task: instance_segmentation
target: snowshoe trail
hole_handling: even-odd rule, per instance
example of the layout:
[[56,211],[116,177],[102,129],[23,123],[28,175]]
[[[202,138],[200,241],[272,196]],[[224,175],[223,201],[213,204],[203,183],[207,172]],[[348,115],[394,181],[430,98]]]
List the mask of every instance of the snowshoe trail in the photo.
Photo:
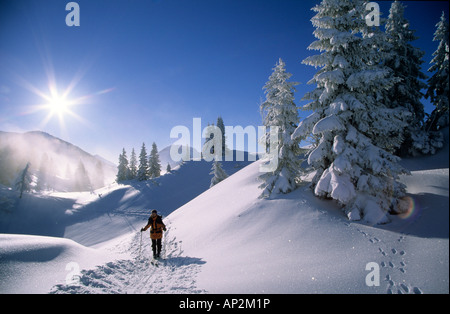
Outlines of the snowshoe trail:
[[143,239],[141,250],[139,257],[139,247],[140,235],[138,231],[132,238],[127,249],[132,258],[112,261],[105,264],[89,270],[82,270],[79,281],[75,284],[67,285],[57,285],[52,288],[50,293],[55,294],[65,294],[69,293],[86,294],[146,294],[161,293],[168,294],[173,293],[177,294],[182,293],[193,294],[206,293],[206,291],[198,288],[196,284],[196,277],[205,262],[198,258],[189,257],[183,256],[183,252],[181,248],[181,242],[170,238],[169,232],[166,232],[165,251],[161,252],[164,259],[157,260],[155,265],[152,265],[151,248],[151,242],[147,239]]

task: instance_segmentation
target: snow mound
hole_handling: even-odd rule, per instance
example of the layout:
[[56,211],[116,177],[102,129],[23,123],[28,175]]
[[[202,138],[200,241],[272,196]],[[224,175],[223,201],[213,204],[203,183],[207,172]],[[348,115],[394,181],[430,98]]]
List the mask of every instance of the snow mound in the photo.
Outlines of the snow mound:
[[71,240],[59,238],[38,236],[20,235],[0,234],[0,276],[1,278],[0,293],[47,293],[53,285],[73,279],[72,277],[68,278],[71,273],[75,274],[79,269],[92,267],[105,261],[109,257],[100,255],[93,249],[87,248]]

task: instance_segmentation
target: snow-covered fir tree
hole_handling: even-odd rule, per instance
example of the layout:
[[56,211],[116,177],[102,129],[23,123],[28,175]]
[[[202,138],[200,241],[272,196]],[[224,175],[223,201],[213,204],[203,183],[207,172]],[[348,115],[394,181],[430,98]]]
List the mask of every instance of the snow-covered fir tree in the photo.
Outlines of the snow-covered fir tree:
[[416,139],[422,138],[426,141],[430,141],[429,136],[423,129],[425,114],[424,107],[420,99],[425,95],[420,91],[428,86],[422,81],[428,77],[421,71],[421,65],[423,62],[424,51],[416,47],[412,46],[411,42],[419,38],[414,35],[415,31],[411,30],[409,22],[404,16],[405,6],[398,1],[392,3],[389,16],[386,23],[386,27],[387,40],[390,45],[386,54],[385,65],[393,71],[393,75],[401,80],[392,87],[388,92],[388,99],[387,103],[390,108],[403,107],[408,111],[409,115],[404,133],[404,139],[402,144],[397,153],[402,156],[415,154],[419,147],[424,145],[423,140],[416,143]]
[[146,150],[145,143],[143,143],[141,149],[139,157],[139,165],[137,175],[137,179],[140,181],[145,181],[149,179],[149,170],[147,154]]
[[137,159],[136,155],[135,150],[133,147],[132,150],[129,163],[129,168],[128,179],[131,180],[136,179],[137,177]]
[[212,168],[210,174],[214,176],[213,177],[211,180],[210,187],[212,187],[222,181],[228,177],[228,176],[224,170],[223,169],[220,162],[216,160],[214,160]]
[[308,162],[316,171],[312,184],[316,196],[331,198],[339,202],[342,206],[349,219],[356,220],[363,218],[367,221],[382,223],[388,222],[387,211],[402,212],[406,210],[406,204],[402,199],[405,194],[405,186],[399,182],[399,175],[408,172],[398,164],[399,158],[390,153],[401,143],[401,135],[405,125],[405,112],[400,108],[390,109],[387,104],[386,92],[399,81],[392,77],[392,72],[382,64],[385,56],[382,51],[386,51],[386,35],[376,27],[368,27],[365,21],[366,11],[364,2],[356,0],[324,0],[312,9],[317,13],[311,20],[315,28],[314,35],[317,39],[308,48],[312,50],[319,50],[320,54],[306,58],[302,63],[321,68],[309,83],[316,84],[316,88],[305,95],[304,99],[312,101],[303,108],[314,112],[301,122],[293,135],[293,139],[306,137],[311,132],[319,139],[308,154]]
[[149,159],[149,174],[150,178],[156,178],[160,176],[161,174],[161,166],[157,146],[155,142],[153,142],[152,147],[152,148]]
[[266,99],[261,105],[260,109],[263,119],[263,123],[267,130],[262,140],[270,145],[270,128],[278,127],[278,147],[276,147],[278,162],[276,170],[265,173],[259,177],[264,182],[259,186],[263,190],[261,197],[269,197],[273,193],[289,193],[297,187],[298,172],[300,168],[300,161],[298,157],[298,140],[290,138],[299,123],[298,110],[294,102],[294,95],[296,82],[288,82],[292,74],[286,72],[284,61],[280,58],[268,80],[264,87]]
[[426,123],[427,130],[440,130],[441,128],[449,125],[449,54],[449,25],[443,12],[439,21],[436,25],[437,28],[434,34],[433,41],[440,41],[437,49],[433,54],[434,57],[431,62],[432,66],[427,70],[434,73],[428,80],[429,87],[425,96],[429,97],[432,103],[435,107]]
[[166,168],[166,172],[169,173],[173,172],[172,171],[172,167],[171,169],[170,163],[168,163]]
[[119,182],[127,180],[129,175],[128,159],[126,153],[125,148],[123,148],[122,152],[119,156],[118,172],[116,177],[116,181]]

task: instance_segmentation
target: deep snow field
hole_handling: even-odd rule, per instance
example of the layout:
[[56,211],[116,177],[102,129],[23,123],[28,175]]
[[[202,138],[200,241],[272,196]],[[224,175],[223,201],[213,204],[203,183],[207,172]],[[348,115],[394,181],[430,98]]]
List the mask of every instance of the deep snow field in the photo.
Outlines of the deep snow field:
[[[449,293],[449,152],[447,127],[445,147],[434,156],[413,158],[401,161],[413,174],[403,177],[411,204],[409,214],[401,216],[390,216],[391,223],[373,226],[362,221],[349,221],[335,202],[316,198],[306,183],[294,192],[268,200],[259,199],[260,192],[258,179],[260,162],[224,162],[224,170],[231,176],[209,190],[211,163],[191,161],[154,181],[113,184],[91,193],[63,193],[27,194],[19,201],[14,199],[15,193],[6,188],[0,189],[0,203],[6,210],[0,211],[0,293],[288,293]],[[168,229],[163,241],[163,258],[157,267],[150,264],[151,246],[148,232],[142,234],[142,248],[140,228],[144,226],[152,208],[159,210]]]

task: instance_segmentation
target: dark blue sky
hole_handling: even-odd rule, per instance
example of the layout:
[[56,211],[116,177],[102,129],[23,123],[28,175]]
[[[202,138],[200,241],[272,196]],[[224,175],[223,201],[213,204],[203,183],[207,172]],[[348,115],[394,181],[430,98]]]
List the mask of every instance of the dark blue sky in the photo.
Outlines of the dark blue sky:
[[[297,88],[296,99],[299,106],[305,105],[300,100],[306,91],[314,87],[306,84],[317,70],[300,63],[304,58],[317,52],[306,49],[314,39],[310,20],[314,13],[310,9],[319,1],[283,0],[77,0],[80,7],[80,27],[69,27],[65,24],[67,0],[0,0],[0,131],[26,131],[40,129],[73,143],[93,154],[100,154],[116,163],[123,146],[130,153],[132,146],[138,151],[143,141],[149,147],[154,140],[161,149],[174,141],[168,136],[175,125],[185,125],[192,130],[192,118],[200,117],[204,126],[222,116],[226,125],[260,126],[259,104],[264,95],[262,89],[279,57],[285,61],[293,80],[301,83]],[[443,10],[448,18],[448,1],[405,1],[407,18],[419,39],[414,44],[426,51],[424,71],[428,69],[431,55],[438,45],[431,39]],[[79,104],[70,107],[70,113],[49,115],[49,110],[35,106],[47,102],[42,96],[50,94],[49,84],[55,87],[59,95],[68,90],[67,100],[79,99]],[[391,1],[379,1],[383,16],[387,17]],[[426,112],[432,111],[427,103]]]

